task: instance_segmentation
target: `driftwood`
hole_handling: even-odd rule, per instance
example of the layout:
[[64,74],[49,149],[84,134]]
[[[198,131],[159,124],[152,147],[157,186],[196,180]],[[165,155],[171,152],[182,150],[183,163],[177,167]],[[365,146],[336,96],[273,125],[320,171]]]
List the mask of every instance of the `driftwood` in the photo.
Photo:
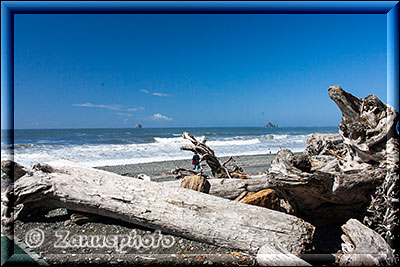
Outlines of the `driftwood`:
[[184,177],[181,181],[180,187],[182,188],[186,188],[197,191],[205,193],[209,193],[210,188],[210,184],[207,180],[205,176],[197,175],[191,175],[193,176],[188,176]]
[[[220,178],[246,178],[247,174],[243,173],[243,169],[235,163],[231,171],[226,165],[231,161],[235,161],[231,156],[225,163],[221,164],[212,149],[206,145],[206,139],[202,142],[198,141],[194,136],[187,132],[183,132],[182,137],[190,141],[194,145],[190,146],[183,146],[179,148],[182,150],[193,151],[191,152],[199,154],[201,163],[204,159],[206,161],[211,170],[213,177]],[[175,170],[170,171],[175,175],[175,178],[185,177],[185,172],[188,172],[188,170],[178,168]]]
[[11,226],[7,224],[7,219],[11,217],[12,211],[12,204],[14,197],[13,183],[21,177],[30,171],[28,169],[16,163],[11,160],[5,160],[1,162],[1,218],[2,222],[1,233],[6,234],[12,235],[12,230],[13,230]]
[[[265,200],[265,190],[269,190],[274,189],[274,184],[267,182],[276,175],[270,174],[265,174],[263,175],[257,175],[245,180],[241,179],[206,179],[210,184],[210,189],[209,194],[241,202],[247,204],[252,204],[263,207],[271,208],[277,210],[285,211],[291,215],[293,209],[281,195],[277,194],[279,192],[274,192],[274,193],[281,203],[274,203],[277,201],[270,201],[267,196]],[[180,181],[169,181],[163,183],[166,187],[176,188],[180,187]],[[249,196],[254,195],[253,199]],[[246,203],[249,199],[250,203]],[[278,208],[280,204],[282,208]]]
[[293,162],[296,157],[290,150],[281,150],[272,164],[273,166],[270,170],[270,174],[276,175],[269,175],[268,183],[278,191],[290,204],[297,215],[305,218],[316,225],[322,225],[334,222],[338,223],[343,222],[355,216],[364,216],[359,212],[366,209],[370,200],[371,195],[384,178],[386,173],[384,169],[371,167],[356,171],[326,172],[317,171],[304,172],[294,166]]
[[260,248],[257,254],[257,261],[260,266],[313,266],[296,256],[286,251],[276,244],[269,244],[268,246],[264,246]]
[[357,220],[351,218],[346,224],[341,227],[344,232],[341,239],[345,242],[342,245],[343,254],[340,259],[340,265],[345,266],[392,266],[397,263],[392,250],[382,237],[374,231],[370,229]]
[[383,237],[388,243],[391,247],[395,247],[394,246],[396,231],[398,234],[399,220],[398,214],[399,212],[399,192],[398,187],[399,175],[392,172],[388,172],[383,183],[378,187],[375,193],[372,197],[371,201],[367,210],[367,213],[363,220],[364,224],[373,229]]
[[233,167],[232,172],[238,173],[242,173],[244,172],[243,168],[236,164],[236,162],[232,156],[228,158],[229,159],[225,161],[222,165],[222,166],[226,168],[228,163],[233,162]]
[[171,174],[173,175],[175,179],[181,179],[187,176],[197,175],[200,174],[200,175],[202,174],[202,170],[197,171],[185,169],[186,168],[180,168],[178,167],[172,170],[171,169]]
[[[233,200],[237,198],[241,194],[249,192],[256,192],[272,187],[268,182],[267,175],[258,175],[260,176],[255,176],[250,179],[206,179],[210,184],[210,189],[209,194],[228,199]],[[167,182],[162,182],[164,186],[175,188],[180,187],[180,181],[165,181]]]
[[364,163],[367,163],[390,169],[398,168],[399,158],[399,151],[398,134],[396,130],[396,125],[398,121],[398,113],[392,106],[383,104],[375,95],[369,95],[363,99],[355,97],[338,86],[331,86],[328,90],[330,97],[338,106],[342,113],[342,121],[339,126],[339,131],[347,150],[345,164],[343,164],[343,168],[355,169]]
[[[368,169],[355,172],[350,171],[344,172],[330,173],[315,171],[316,172],[306,173],[294,167],[290,169],[286,168],[282,169],[286,173],[278,172],[255,176],[249,179],[244,180],[240,179],[207,179],[211,185],[209,194],[225,198],[234,200],[242,194],[249,192],[258,192],[265,189],[271,188],[277,191],[284,199],[288,201],[294,214],[301,216],[309,220],[314,224],[321,225],[333,222],[344,222],[357,215],[361,220],[363,215],[359,211],[367,208],[370,199],[369,197],[373,192],[374,188],[379,185],[380,181],[379,177],[384,177],[386,171],[380,168],[376,169]],[[287,150],[282,150],[277,154],[276,161],[279,161],[280,166],[291,165],[290,158],[297,157]],[[163,182],[165,186],[177,188],[180,184],[178,180],[170,182]]]
[[44,172],[36,168],[16,181],[14,185],[15,199],[14,214],[9,218],[9,222],[30,215],[35,209],[42,208],[50,210],[61,207],[74,211],[100,215],[147,227],[198,241],[255,253],[262,246],[275,243],[280,245],[285,251],[295,254],[303,253],[312,240],[314,229],[312,225],[294,216],[264,208],[248,205],[183,188],[172,188],[159,183],[126,177],[63,160],[42,165],[52,172]]
[[194,146],[183,146],[179,148],[182,150],[193,151],[191,152],[195,153],[199,154],[201,163],[204,159],[206,161],[211,170],[213,176],[219,178],[229,177],[229,173],[225,167],[221,164],[215,155],[214,151],[204,143],[206,143],[206,140],[200,142],[193,137],[190,133],[184,132],[183,131],[182,137],[185,139],[189,140],[193,145]]
[[[362,219],[365,214],[375,190],[385,181],[385,177],[391,176],[398,177],[398,135],[395,129],[398,118],[398,113],[393,107],[383,104],[377,97],[370,95],[363,99],[355,97],[348,93],[338,86],[332,86],[328,90],[330,96],[342,112],[342,121],[339,127],[339,134],[316,134],[310,135],[307,141],[307,147],[302,155],[295,155],[289,150],[280,150],[268,170],[270,174],[275,174],[275,177],[269,176],[268,183],[281,193],[294,209],[295,214],[308,220],[317,226],[328,223],[343,223],[351,218]],[[387,213],[395,216],[393,206]],[[385,189],[392,188],[394,178]]]
[[244,196],[244,194],[239,196],[235,201],[238,201],[242,203],[268,208],[280,211],[280,200],[278,194],[272,189],[265,189],[258,192],[247,192]]

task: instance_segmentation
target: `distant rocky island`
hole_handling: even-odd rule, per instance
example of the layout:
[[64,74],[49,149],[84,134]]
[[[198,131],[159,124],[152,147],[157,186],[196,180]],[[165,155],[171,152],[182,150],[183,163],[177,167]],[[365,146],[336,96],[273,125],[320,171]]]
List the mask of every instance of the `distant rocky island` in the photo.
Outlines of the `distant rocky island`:
[[141,124],[137,124],[136,123],[135,128],[142,128],[142,125]]
[[263,127],[266,128],[270,128],[277,127],[279,126],[270,122],[269,122]]

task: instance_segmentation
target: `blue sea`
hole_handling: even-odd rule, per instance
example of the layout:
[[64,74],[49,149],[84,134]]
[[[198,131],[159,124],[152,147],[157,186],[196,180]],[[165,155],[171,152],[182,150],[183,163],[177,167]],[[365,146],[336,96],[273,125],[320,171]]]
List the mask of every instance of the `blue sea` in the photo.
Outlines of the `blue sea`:
[[[287,148],[295,152],[301,152],[305,149],[307,136],[312,133],[338,133],[338,127],[280,127],[274,128],[248,127],[229,128],[218,127],[214,128],[144,128],[138,129],[134,128],[118,129],[50,129],[14,130],[14,160],[20,164],[27,166],[41,162],[45,162],[62,158],[66,158],[75,162],[79,162],[93,167],[152,162],[169,160],[188,159],[192,158],[192,153],[188,151],[181,151],[180,147],[184,145],[191,145],[189,141],[182,138],[182,133],[186,131],[193,135],[200,141],[206,139],[208,146],[212,148],[218,157],[234,155],[251,155],[271,153],[275,153],[281,148]],[[2,158],[10,157],[10,146],[6,141],[6,132],[2,130]]]

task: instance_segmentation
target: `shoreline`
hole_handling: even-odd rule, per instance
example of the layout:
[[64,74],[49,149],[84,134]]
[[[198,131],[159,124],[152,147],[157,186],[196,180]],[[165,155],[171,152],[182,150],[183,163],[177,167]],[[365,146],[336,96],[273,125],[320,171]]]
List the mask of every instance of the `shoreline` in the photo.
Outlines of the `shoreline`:
[[[175,177],[169,172],[177,167],[192,169],[191,159],[183,159],[177,160],[161,161],[145,163],[128,164],[111,166],[104,166],[94,167],[94,168],[111,172],[124,176],[135,177],[140,174],[145,174],[151,177],[152,181],[158,182],[169,181],[173,181]],[[233,158],[237,164],[243,168],[245,173],[252,175],[257,175],[265,173],[270,166],[272,161],[277,154],[269,154],[245,155],[233,156]],[[208,166],[206,162],[202,162],[201,164],[204,169],[204,173],[210,176],[211,174]],[[218,157],[221,163],[227,160],[230,156],[225,156],[223,157]]]

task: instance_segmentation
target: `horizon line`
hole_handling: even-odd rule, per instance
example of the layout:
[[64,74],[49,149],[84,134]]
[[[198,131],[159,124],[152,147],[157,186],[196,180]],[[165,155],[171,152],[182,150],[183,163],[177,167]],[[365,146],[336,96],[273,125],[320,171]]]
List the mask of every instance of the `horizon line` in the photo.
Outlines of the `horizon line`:
[[81,127],[73,128],[23,128],[5,129],[1,129],[1,131],[20,130],[77,130],[98,129],[170,129],[187,128],[191,129],[196,128],[302,128],[312,128],[319,127],[321,128],[326,127],[324,128],[333,127],[338,127],[338,125],[323,126],[319,125],[314,125],[308,126],[302,125],[298,125],[296,126],[280,126],[276,127],[254,126],[184,126],[162,127],[155,126],[151,127],[144,127],[140,128],[130,127],[114,127],[104,128],[100,127],[86,128],[79,128]]

